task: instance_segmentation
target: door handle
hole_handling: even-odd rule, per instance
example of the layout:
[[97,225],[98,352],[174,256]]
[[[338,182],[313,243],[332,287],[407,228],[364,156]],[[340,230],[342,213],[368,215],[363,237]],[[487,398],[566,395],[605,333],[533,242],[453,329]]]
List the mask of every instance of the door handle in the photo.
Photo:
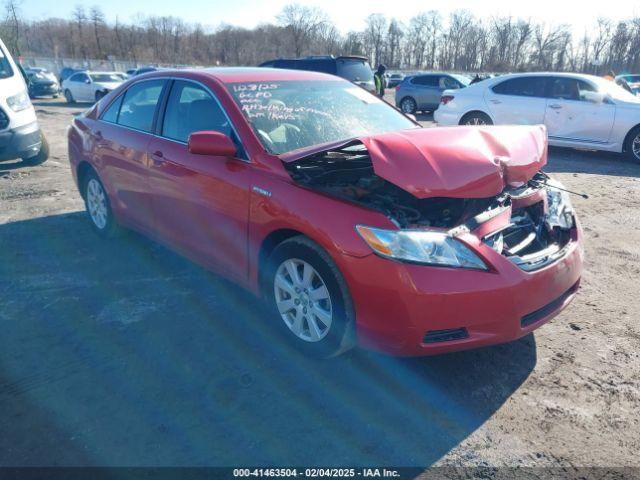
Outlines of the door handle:
[[155,151],[151,156],[151,160],[153,165],[158,166],[162,165],[164,163],[163,160],[164,156],[162,151]]
[[557,110],[562,109],[562,105],[556,104],[551,104],[553,105],[549,105],[549,107],[555,110]]
[[491,102],[494,104],[499,104],[503,103],[501,101],[496,99],[492,99]]

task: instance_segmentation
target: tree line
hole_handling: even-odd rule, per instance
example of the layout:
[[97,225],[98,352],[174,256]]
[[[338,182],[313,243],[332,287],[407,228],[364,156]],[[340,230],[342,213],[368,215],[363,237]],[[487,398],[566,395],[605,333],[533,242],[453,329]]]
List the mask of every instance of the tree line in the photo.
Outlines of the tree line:
[[126,22],[117,17],[109,23],[100,7],[75,6],[69,18],[30,20],[25,17],[20,0],[5,0],[4,15],[0,21],[0,35],[14,55],[82,59],[120,59],[137,63],[209,65],[255,65],[268,59],[323,54],[368,56],[373,66],[383,62],[389,69],[430,69],[475,72],[500,72],[538,70],[577,71],[600,74],[610,70],[617,72],[640,72],[640,16],[617,22],[600,17],[585,35],[575,36],[569,24],[551,25],[526,19],[498,15],[480,19],[467,10],[455,11],[446,17],[434,10],[418,13],[406,22],[380,14],[369,14],[363,31],[339,32],[327,14],[319,8],[292,4],[285,6],[272,22],[248,28],[223,24],[213,27],[186,22],[174,16],[137,15]]

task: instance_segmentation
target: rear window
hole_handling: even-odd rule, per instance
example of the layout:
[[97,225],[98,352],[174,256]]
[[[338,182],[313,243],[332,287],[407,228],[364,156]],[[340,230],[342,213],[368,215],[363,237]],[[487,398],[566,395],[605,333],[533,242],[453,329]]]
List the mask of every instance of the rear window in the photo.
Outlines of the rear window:
[[339,59],[336,61],[337,65],[337,75],[350,81],[361,81],[359,82],[373,81],[373,72],[368,62],[363,60],[351,59]]
[[5,53],[0,46],[0,78],[8,78],[13,76],[13,70]]
[[546,78],[542,77],[520,77],[518,78],[509,79],[500,83],[493,87],[493,92],[497,94],[531,97],[545,97],[545,88]]

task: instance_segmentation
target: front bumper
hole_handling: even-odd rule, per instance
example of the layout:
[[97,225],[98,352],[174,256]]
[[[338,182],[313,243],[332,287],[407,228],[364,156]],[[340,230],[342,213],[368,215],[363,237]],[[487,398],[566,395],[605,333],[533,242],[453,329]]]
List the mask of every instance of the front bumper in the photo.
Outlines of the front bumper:
[[38,154],[42,144],[40,128],[37,122],[33,122],[26,125],[0,132],[0,161],[21,158],[30,158]]
[[29,92],[30,96],[37,96],[58,95],[60,92],[60,86],[57,84],[36,84],[38,83],[29,85]]
[[[361,345],[390,354],[408,356],[430,355],[463,350],[515,340],[531,332],[559,313],[573,298],[579,286],[584,255],[579,225],[572,232],[572,238],[563,257],[542,269],[532,272],[523,271],[506,258],[487,247],[483,253],[493,269],[489,272],[449,268],[439,268],[395,262],[373,255],[362,258],[348,257],[343,269],[351,292],[356,313],[358,338]],[[464,336],[458,336],[456,332],[465,332]]]

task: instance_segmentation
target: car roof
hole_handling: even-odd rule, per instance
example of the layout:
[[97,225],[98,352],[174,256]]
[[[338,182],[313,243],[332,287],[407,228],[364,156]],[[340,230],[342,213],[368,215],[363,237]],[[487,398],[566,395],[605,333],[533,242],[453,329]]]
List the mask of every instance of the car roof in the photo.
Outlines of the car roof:
[[553,72],[544,71],[540,72],[534,72],[512,73],[496,76],[491,79],[500,80],[511,78],[526,77],[530,76],[545,77],[553,77],[576,78],[581,78],[593,80],[594,79],[599,79],[603,78],[594,75],[578,73],[570,72]]
[[180,76],[183,76],[192,74],[198,76],[204,75],[215,79],[222,83],[262,82],[295,80],[299,81],[310,80],[322,80],[345,81],[344,79],[331,75],[313,71],[258,67],[215,67],[213,68],[189,69],[181,69],[167,70],[149,73],[149,77],[169,75],[174,73]]

